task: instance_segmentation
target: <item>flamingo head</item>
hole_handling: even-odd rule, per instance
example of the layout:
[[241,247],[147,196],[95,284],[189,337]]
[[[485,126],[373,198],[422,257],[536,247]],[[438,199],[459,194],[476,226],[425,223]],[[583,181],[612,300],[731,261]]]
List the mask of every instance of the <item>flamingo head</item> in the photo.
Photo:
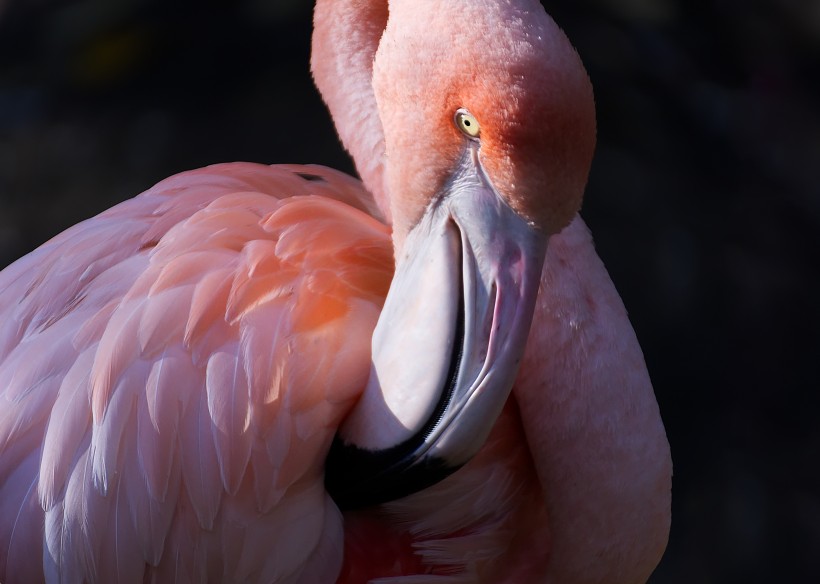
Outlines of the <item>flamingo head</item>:
[[384,136],[385,184],[393,220],[396,273],[373,337],[371,374],[366,390],[339,430],[326,465],[328,489],[341,506],[362,506],[403,496],[432,484],[466,463],[479,450],[509,394],[526,343],[549,235],[558,232],[572,220],[580,205],[595,143],[595,117],[591,86],[579,58],[565,36],[536,0],[389,0],[389,16],[373,62],[372,83]]
[[546,234],[556,233],[569,223],[580,206],[595,144],[595,115],[591,85],[578,56],[567,38],[536,0],[501,2],[494,0],[456,0],[445,2],[430,0],[393,0],[390,4],[390,17],[374,62],[373,83],[384,133],[387,159],[386,178],[393,213],[395,234],[399,239],[417,223],[426,210],[467,167],[474,166],[499,197],[529,225]]

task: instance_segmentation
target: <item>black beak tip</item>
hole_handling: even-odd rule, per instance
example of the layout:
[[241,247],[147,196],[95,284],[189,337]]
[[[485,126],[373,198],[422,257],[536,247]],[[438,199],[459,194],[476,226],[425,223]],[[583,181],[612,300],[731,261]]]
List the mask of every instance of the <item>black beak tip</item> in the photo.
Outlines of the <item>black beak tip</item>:
[[405,443],[386,450],[370,451],[345,443],[336,436],[331,446],[325,465],[325,487],[337,506],[343,511],[362,509],[402,498],[423,490],[441,481],[461,467],[451,465],[439,457],[428,455],[414,457]]

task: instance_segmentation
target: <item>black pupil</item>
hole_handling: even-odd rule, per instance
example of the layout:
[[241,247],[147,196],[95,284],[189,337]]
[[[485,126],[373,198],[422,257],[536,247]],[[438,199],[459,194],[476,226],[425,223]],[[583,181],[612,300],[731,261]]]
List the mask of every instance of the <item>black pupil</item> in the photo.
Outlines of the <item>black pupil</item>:
[[464,121],[463,122],[466,127],[469,127],[471,125],[471,121],[470,123],[469,119],[464,119]]

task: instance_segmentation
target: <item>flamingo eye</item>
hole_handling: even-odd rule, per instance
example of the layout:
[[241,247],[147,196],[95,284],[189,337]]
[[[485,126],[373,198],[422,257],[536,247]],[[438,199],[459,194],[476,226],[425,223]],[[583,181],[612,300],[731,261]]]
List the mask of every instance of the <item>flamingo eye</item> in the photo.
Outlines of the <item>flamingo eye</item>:
[[479,138],[480,132],[480,126],[477,119],[464,108],[460,108],[455,112],[454,120],[456,127],[464,134],[471,139],[475,139]]

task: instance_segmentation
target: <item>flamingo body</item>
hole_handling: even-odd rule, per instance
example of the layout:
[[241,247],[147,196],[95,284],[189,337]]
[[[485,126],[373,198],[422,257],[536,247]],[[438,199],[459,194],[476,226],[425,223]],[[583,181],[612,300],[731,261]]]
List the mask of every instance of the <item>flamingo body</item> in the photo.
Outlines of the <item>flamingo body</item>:
[[255,582],[267,584],[521,584],[636,584],[646,581],[665,548],[669,527],[671,464],[666,438],[641,351],[619,298],[578,213],[594,146],[594,110],[590,82],[568,40],[535,0],[317,0],[312,62],[314,76],[364,182],[322,167],[233,163],[182,173],[63,233],[0,273],[0,582]]

